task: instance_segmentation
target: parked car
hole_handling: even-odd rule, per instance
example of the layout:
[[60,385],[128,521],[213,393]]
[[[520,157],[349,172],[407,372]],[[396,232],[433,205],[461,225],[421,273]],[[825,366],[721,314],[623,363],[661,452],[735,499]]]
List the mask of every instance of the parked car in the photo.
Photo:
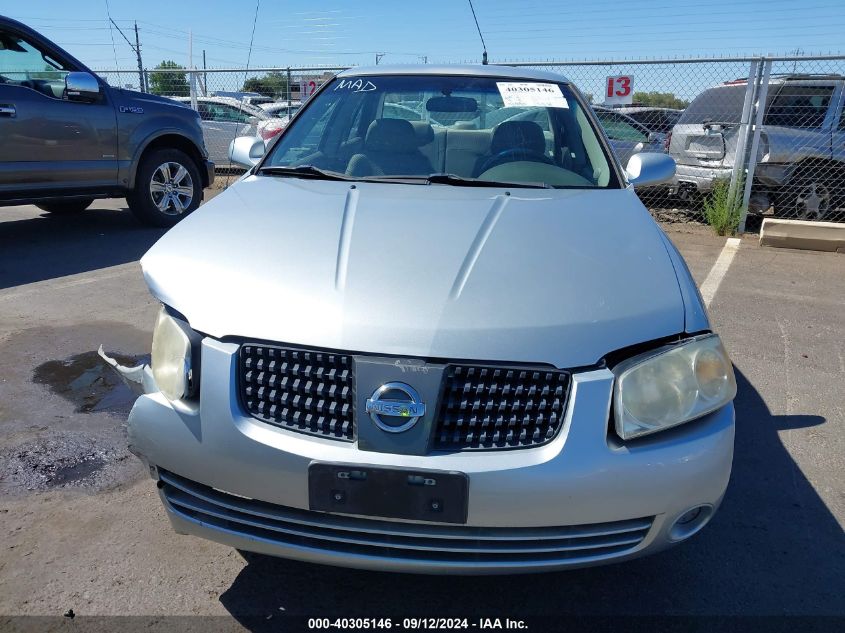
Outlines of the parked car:
[[[251,168],[245,176],[153,246],[141,261],[145,279],[162,306],[154,329],[151,367],[118,370],[144,388],[128,419],[129,443],[156,481],[166,511],[177,532],[201,536],[245,550],[323,563],[382,570],[443,573],[485,573],[548,570],[625,560],[664,549],[699,532],[714,514],[728,485],[733,451],[735,381],[731,365],[682,258],[637,198],[633,187],[671,179],[674,164],[668,154],[637,153],[623,171],[580,92],[561,75],[508,66],[419,66],[358,68],[341,73],[312,98],[268,151],[259,139],[241,138],[232,143],[231,158]],[[491,112],[515,104],[547,113],[554,141],[548,154],[542,128],[532,120],[510,120],[477,129],[463,129],[460,115],[475,116],[483,102]],[[435,120],[456,119],[450,126],[383,116],[386,109],[416,97]]]
[[614,107],[613,110],[629,117],[647,128],[649,131],[664,134],[668,134],[677,123],[683,111],[684,110],[671,108],[633,105],[634,106],[622,106]]
[[[824,219],[830,211],[842,204],[845,190],[845,120],[842,116],[843,77],[836,75],[790,75],[771,78],[766,101],[754,176],[754,193],[748,210],[762,212],[772,206],[778,215],[815,220]],[[729,179],[734,169],[742,110],[748,83],[743,79],[707,89],[694,99],[672,131],[669,151],[678,164],[675,187],[681,195],[710,192],[715,181]]]
[[64,50],[25,25],[0,16],[0,196],[0,205],[31,203],[52,214],[81,213],[96,198],[125,197],[132,212],[144,223],[160,226],[172,226],[201,203],[204,188],[214,180],[214,166],[208,159],[198,116],[167,99],[111,86]]
[[665,141],[665,135],[657,132],[653,132],[632,118],[615,110],[599,106],[593,106],[593,110],[609,139],[610,143],[620,162],[625,163],[636,153],[645,152],[666,152]]
[[[230,97],[196,97],[198,111],[202,120],[202,127],[207,147],[212,159],[218,167],[231,166],[228,156],[228,148],[231,142],[239,136],[259,136],[267,143],[281,132],[286,122],[266,112],[260,108]],[[190,106],[191,97],[172,97],[177,101]]]
[[215,91],[209,96],[234,99],[248,105],[259,106],[275,102],[273,98],[256,92],[234,91]]
[[300,101],[275,101],[261,104],[258,106],[267,113],[274,117],[285,118],[292,117],[299,109],[302,105]]

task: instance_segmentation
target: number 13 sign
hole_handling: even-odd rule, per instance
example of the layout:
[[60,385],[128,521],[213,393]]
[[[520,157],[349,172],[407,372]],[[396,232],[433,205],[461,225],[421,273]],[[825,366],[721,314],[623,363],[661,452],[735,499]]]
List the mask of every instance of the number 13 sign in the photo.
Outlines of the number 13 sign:
[[606,83],[605,104],[612,105],[630,105],[633,101],[633,77],[628,75],[621,75],[619,76],[608,76]]

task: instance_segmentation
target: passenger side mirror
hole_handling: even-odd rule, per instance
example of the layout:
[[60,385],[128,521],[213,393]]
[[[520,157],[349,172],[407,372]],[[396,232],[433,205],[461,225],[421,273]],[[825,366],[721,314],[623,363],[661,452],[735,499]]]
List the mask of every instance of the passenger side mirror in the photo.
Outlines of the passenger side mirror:
[[641,187],[657,185],[671,180],[675,176],[676,163],[669,155],[661,153],[637,153],[630,158],[626,167],[626,174],[629,182],[635,187]]
[[92,102],[98,100],[100,96],[100,86],[99,82],[95,76],[86,72],[69,72],[65,78],[65,93],[69,101],[84,102]]
[[232,141],[229,147],[229,158],[234,163],[245,167],[250,168],[257,164],[265,154],[265,144],[262,138],[258,137],[245,136],[236,138]]

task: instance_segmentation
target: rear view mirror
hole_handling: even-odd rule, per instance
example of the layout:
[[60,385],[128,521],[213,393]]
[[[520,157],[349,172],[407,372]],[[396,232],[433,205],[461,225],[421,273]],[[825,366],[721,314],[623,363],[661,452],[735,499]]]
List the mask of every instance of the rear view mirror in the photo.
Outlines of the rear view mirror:
[[477,101],[473,98],[463,97],[432,97],[426,101],[426,110],[429,112],[469,113],[475,113],[478,109]]
[[98,100],[100,96],[100,86],[98,80],[92,74],[85,72],[69,72],[65,78],[65,92],[68,100],[73,101],[90,102]]
[[229,148],[229,158],[234,163],[245,167],[250,168],[257,164],[263,158],[265,151],[265,144],[263,139],[259,137],[244,136],[239,137],[232,141]]
[[675,161],[669,155],[661,153],[640,153],[634,155],[630,158],[626,167],[626,174],[629,182],[636,187],[652,186],[669,181],[674,177],[676,168]]

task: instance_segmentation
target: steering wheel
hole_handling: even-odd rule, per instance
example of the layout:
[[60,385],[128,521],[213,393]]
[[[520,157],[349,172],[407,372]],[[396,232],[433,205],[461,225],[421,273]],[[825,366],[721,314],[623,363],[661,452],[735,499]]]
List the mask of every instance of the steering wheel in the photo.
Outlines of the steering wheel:
[[507,163],[519,161],[538,162],[553,165],[555,164],[553,160],[545,154],[524,148],[510,148],[500,152],[486,160],[478,170],[476,175],[479,175],[496,166]]

